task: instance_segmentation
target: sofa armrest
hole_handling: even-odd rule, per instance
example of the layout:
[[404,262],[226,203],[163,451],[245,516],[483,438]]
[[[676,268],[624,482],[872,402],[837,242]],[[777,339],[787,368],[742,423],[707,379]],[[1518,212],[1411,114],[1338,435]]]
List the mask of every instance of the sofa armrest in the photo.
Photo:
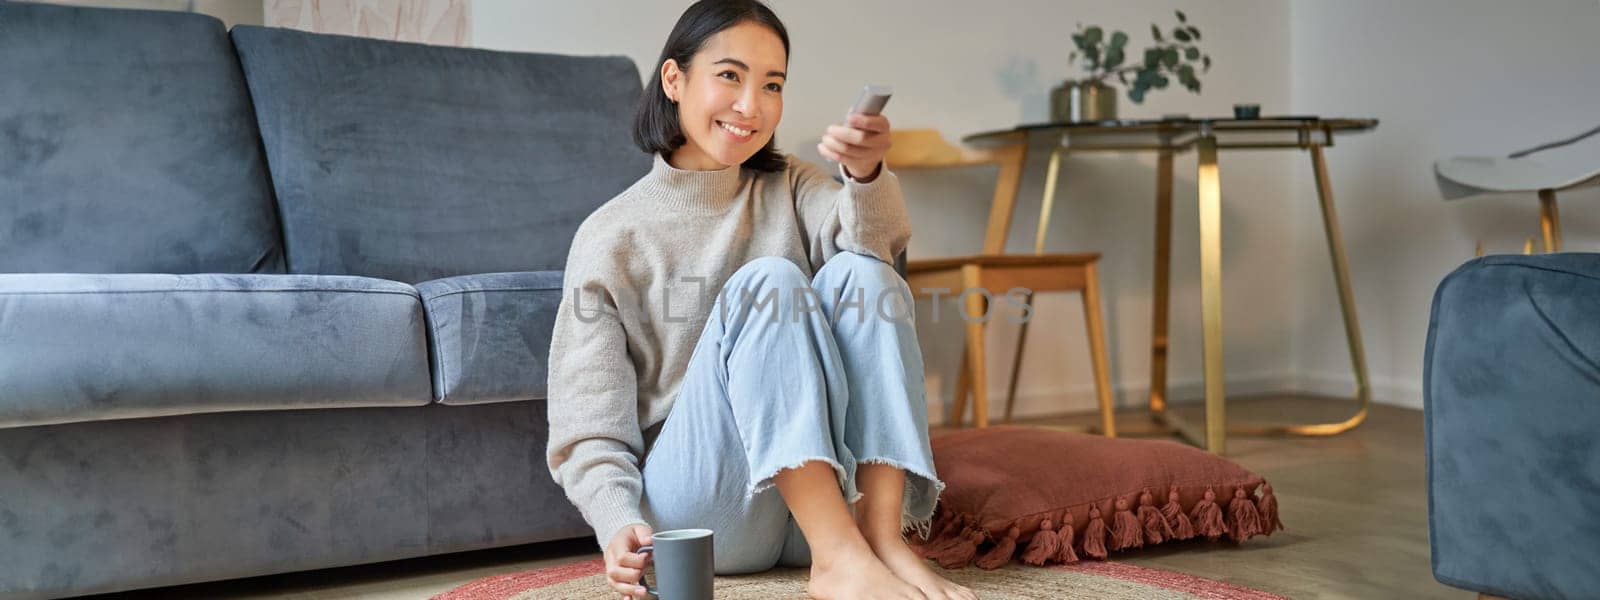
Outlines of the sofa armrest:
[[434,398],[441,403],[458,405],[546,398],[548,351],[556,313],[561,299],[562,271],[535,271],[468,275],[427,281],[417,284],[428,320],[433,368]]
[[1435,578],[1449,585],[1500,596],[1524,598],[1583,597],[1600,588],[1600,570],[1593,569],[1600,524],[1600,412],[1600,254],[1571,254],[1487,257],[1468,262],[1443,280],[1434,297],[1424,367],[1429,487],[1430,540]]

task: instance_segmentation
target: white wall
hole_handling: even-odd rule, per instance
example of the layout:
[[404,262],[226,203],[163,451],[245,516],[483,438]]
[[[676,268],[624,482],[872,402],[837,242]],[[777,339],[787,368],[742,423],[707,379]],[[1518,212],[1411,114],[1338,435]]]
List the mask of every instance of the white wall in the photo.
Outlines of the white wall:
[[47,3],[58,4],[129,9],[138,9],[188,11],[210,15],[222,21],[226,27],[242,24],[251,25],[261,25],[263,21],[263,0],[33,0]]
[[[1580,133],[1600,123],[1600,72],[1593,63],[1600,54],[1600,3],[1593,0],[1541,0],[1533,3],[1486,0],[1341,0],[1295,0],[1291,5],[1292,107],[1301,112],[1381,118],[1377,132],[1341,140],[1327,156],[1348,249],[1372,377],[1379,400],[1420,408],[1422,360],[1432,292],[1442,276],[1472,256],[1477,241],[1490,253],[1520,252],[1525,238],[1538,235],[1537,200],[1530,194],[1472,198],[1446,203],[1440,199],[1430,165],[1437,157],[1458,154],[1501,155]],[[1308,160],[1297,160],[1294,283],[1293,363],[1300,389],[1345,394],[1352,384]],[[1566,251],[1600,251],[1600,193],[1592,188],[1560,197]]]

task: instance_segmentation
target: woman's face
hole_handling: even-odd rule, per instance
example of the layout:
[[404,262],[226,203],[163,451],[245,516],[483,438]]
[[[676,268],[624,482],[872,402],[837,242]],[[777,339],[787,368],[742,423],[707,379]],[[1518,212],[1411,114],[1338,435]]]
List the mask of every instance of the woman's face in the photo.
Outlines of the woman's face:
[[680,124],[687,142],[668,158],[676,169],[714,170],[742,164],[770,141],[783,113],[782,91],[786,81],[787,56],[780,38],[769,27],[747,22],[715,33],[692,59],[685,71],[671,58],[662,65],[661,79],[665,93],[677,102]]

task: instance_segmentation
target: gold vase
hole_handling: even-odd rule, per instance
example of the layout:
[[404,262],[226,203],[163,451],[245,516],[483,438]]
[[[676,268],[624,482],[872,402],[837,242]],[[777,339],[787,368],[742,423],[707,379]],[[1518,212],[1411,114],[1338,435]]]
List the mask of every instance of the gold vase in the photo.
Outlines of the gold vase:
[[1067,80],[1051,91],[1051,119],[1056,122],[1078,122],[1112,120],[1116,119],[1116,92],[1114,88],[1099,81],[1079,81]]

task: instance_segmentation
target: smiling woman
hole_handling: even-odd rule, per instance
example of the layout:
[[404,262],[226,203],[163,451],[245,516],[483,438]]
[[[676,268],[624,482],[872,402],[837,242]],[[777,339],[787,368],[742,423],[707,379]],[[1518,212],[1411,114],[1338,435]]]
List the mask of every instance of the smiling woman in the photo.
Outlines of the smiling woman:
[[616,593],[642,598],[641,576],[653,560],[641,550],[659,529],[713,529],[713,569],[720,574],[760,572],[779,565],[812,567],[808,593],[817,598],[970,599],[971,592],[940,577],[906,545],[904,530],[926,531],[943,485],[934,472],[928,435],[922,360],[912,319],[879,317],[911,314],[910,289],[890,265],[909,240],[910,225],[897,177],[882,164],[891,142],[886,116],[855,114],[826,130],[818,152],[839,164],[839,177],[777,150],[772,136],[782,117],[790,48],[786,30],[772,10],[756,0],[702,0],[687,8],[672,30],[635,114],[634,140],[652,159],[651,172],[590,215],[574,235],[549,354],[549,470],[590,524],[604,550],[607,583]]
[[668,162],[679,169],[713,170],[736,164],[763,172],[779,172],[787,165],[783,155],[776,150],[773,135],[783,112],[783,96],[790,43],[785,27],[769,9],[757,3],[723,3],[727,6],[686,11],[668,38],[636,115],[634,135],[637,142],[645,151],[668,155]]
[[668,161],[678,168],[697,170],[719,169],[731,164],[742,164],[754,154],[759,157],[754,167],[765,166],[766,154],[776,154],[772,133],[782,116],[783,105],[782,88],[787,75],[782,70],[787,61],[787,44],[775,30],[760,24],[746,22],[727,29],[707,41],[698,54],[701,58],[697,65],[668,58],[663,62],[659,75],[664,93],[678,110],[680,130],[687,141],[673,152]]

